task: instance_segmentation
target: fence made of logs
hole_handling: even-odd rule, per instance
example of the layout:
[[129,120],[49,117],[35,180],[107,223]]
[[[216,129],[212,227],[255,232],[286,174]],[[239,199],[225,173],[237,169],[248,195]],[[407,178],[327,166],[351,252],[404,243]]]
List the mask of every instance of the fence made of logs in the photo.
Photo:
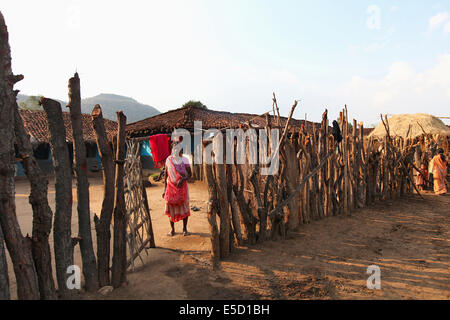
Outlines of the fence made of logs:
[[[314,220],[339,215],[351,215],[354,210],[372,205],[377,201],[384,201],[398,198],[414,192],[421,196],[414,183],[414,173],[421,161],[426,161],[436,154],[438,145],[448,151],[449,144],[448,137],[439,137],[425,134],[414,139],[390,136],[388,117],[380,117],[387,131],[384,139],[368,138],[363,136],[363,124],[356,121],[349,122],[347,105],[331,130],[326,110],[319,125],[314,125],[312,132],[306,132],[304,126],[295,130],[289,126],[289,119],[281,135],[277,147],[274,151],[279,150],[279,170],[275,175],[260,175],[260,165],[250,165],[248,147],[245,164],[208,164],[203,162],[204,175],[208,184],[209,198],[207,214],[210,226],[212,247],[211,254],[213,265],[217,268],[220,260],[226,258],[235,246],[246,242],[250,245],[268,240],[285,239],[288,232]],[[223,134],[218,134],[212,139],[203,141],[203,145],[213,144],[213,153],[219,153],[218,146],[226,144],[216,143],[215,139],[225,139]],[[265,132],[270,143],[270,128],[276,127],[276,123],[270,123],[277,117],[267,118]],[[210,151],[205,148],[204,159]],[[235,140],[234,146],[236,154],[237,144]]]
[[[71,166],[61,103],[44,97],[40,101],[47,119],[55,178],[55,213],[50,209],[48,198],[48,180],[39,167],[34,156],[30,139],[18,110],[17,97],[18,92],[13,89],[15,83],[23,79],[23,75],[13,75],[11,68],[11,58],[7,28],[0,12],[0,73],[0,133],[2,137],[0,147],[0,300],[11,298],[6,253],[8,249],[16,281],[18,299],[70,299],[75,297],[77,284],[72,275],[78,270],[74,266],[74,249],[76,245],[80,246],[82,264],[81,268],[87,292],[96,292],[99,287],[110,286],[119,287],[125,283],[127,269],[146,247],[155,247],[149,208],[145,191],[142,185],[142,169],[136,146],[129,144],[130,151],[125,158],[126,141],[125,136],[126,117],[121,111],[117,112],[118,124],[117,136],[112,141],[108,140],[100,105],[95,106],[92,113],[92,123],[95,133],[103,170],[104,186],[104,197],[100,215],[93,216],[97,238],[97,252],[95,253],[91,228],[91,215],[85,144],[81,113],[80,79],[77,73],[68,81],[69,105],[73,141],[74,173]],[[16,213],[14,167],[15,161],[20,161],[30,184],[30,202],[33,214],[33,227],[31,236],[23,237]],[[72,236],[73,176],[76,180],[78,222],[78,235]],[[50,247],[48,238],[53,231],[54,252]],[[113,248],[110,247],[112,221],[113,225]],[[53,258],[55,263],[56,286],[53,273]]]

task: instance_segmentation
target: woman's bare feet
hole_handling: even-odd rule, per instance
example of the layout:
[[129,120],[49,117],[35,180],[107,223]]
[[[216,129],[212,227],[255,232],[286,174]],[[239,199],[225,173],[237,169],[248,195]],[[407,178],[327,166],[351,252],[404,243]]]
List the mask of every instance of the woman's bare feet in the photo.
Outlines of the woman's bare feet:
[[167,235],[167,236],[172,237],[175,235],[175,231],[174,230],[170,231]]
[[188,236],[191,234],[186,230],[183,231],[183,236]]

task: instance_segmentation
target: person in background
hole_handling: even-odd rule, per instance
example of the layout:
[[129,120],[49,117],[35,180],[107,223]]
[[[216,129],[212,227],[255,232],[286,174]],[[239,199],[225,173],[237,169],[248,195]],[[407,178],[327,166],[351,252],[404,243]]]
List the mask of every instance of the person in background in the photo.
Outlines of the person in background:
[[435,194],[439,195],[446,194],[447,190],[445,182],[447,175],[447,161],[444,155],[444,151],[441,147],[438,150],[438,155],[434,156],[430,164],[430,171],[433,175],[434,186],[434,190]]
[[433,179],[432,162],[432,158],[431,156],[428,160],[428,176],[429,178],[427,186],[432,190],[433,188]]
[[428,171],[425,164],[422,164],[420,170],[421,171],[418,171],[416,178],[416,186],[422,191],[424,190],[426,186],[426,182],[428,179]]
[[190,216],[189,195],[187,180],[191,178],[192,174],[189,161],[187,158],[182,156],[182,149],[178,150],[175,149],[176,142],[172,142],[172,154],[166,159],[165,166],[166,171],[165,178],[165,186],[163,196],[166,202],[165,213],[169,218],[171,227],[171,230],[168,234],[168,236],[175,236],[175,223],[179,221],[183,220],[183,235],[185,236],[189,235],[187,228],[188,218]]

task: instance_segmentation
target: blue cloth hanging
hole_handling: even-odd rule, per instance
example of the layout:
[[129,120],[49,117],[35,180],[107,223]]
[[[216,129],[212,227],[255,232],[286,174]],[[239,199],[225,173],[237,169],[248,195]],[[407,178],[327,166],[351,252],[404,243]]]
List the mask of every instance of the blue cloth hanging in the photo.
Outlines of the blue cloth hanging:
[[152,156],[150,145],[149,141],[147,140],[141,142],[141,146],[140,155],[143,156]]

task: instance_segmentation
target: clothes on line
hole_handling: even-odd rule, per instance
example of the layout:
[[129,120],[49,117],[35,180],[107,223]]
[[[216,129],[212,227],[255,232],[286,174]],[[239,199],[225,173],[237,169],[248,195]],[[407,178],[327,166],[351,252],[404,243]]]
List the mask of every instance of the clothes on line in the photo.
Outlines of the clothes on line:
[[143,156],[152,156],[151,149],[149,141],[142,141],[141,144],[140,155]]
[[154,163],[157,168],[161,167],[164,165],[165,161],[170,154],[170,138],[171,137],[166,134],[158,134],[149,137],[150,148]]

